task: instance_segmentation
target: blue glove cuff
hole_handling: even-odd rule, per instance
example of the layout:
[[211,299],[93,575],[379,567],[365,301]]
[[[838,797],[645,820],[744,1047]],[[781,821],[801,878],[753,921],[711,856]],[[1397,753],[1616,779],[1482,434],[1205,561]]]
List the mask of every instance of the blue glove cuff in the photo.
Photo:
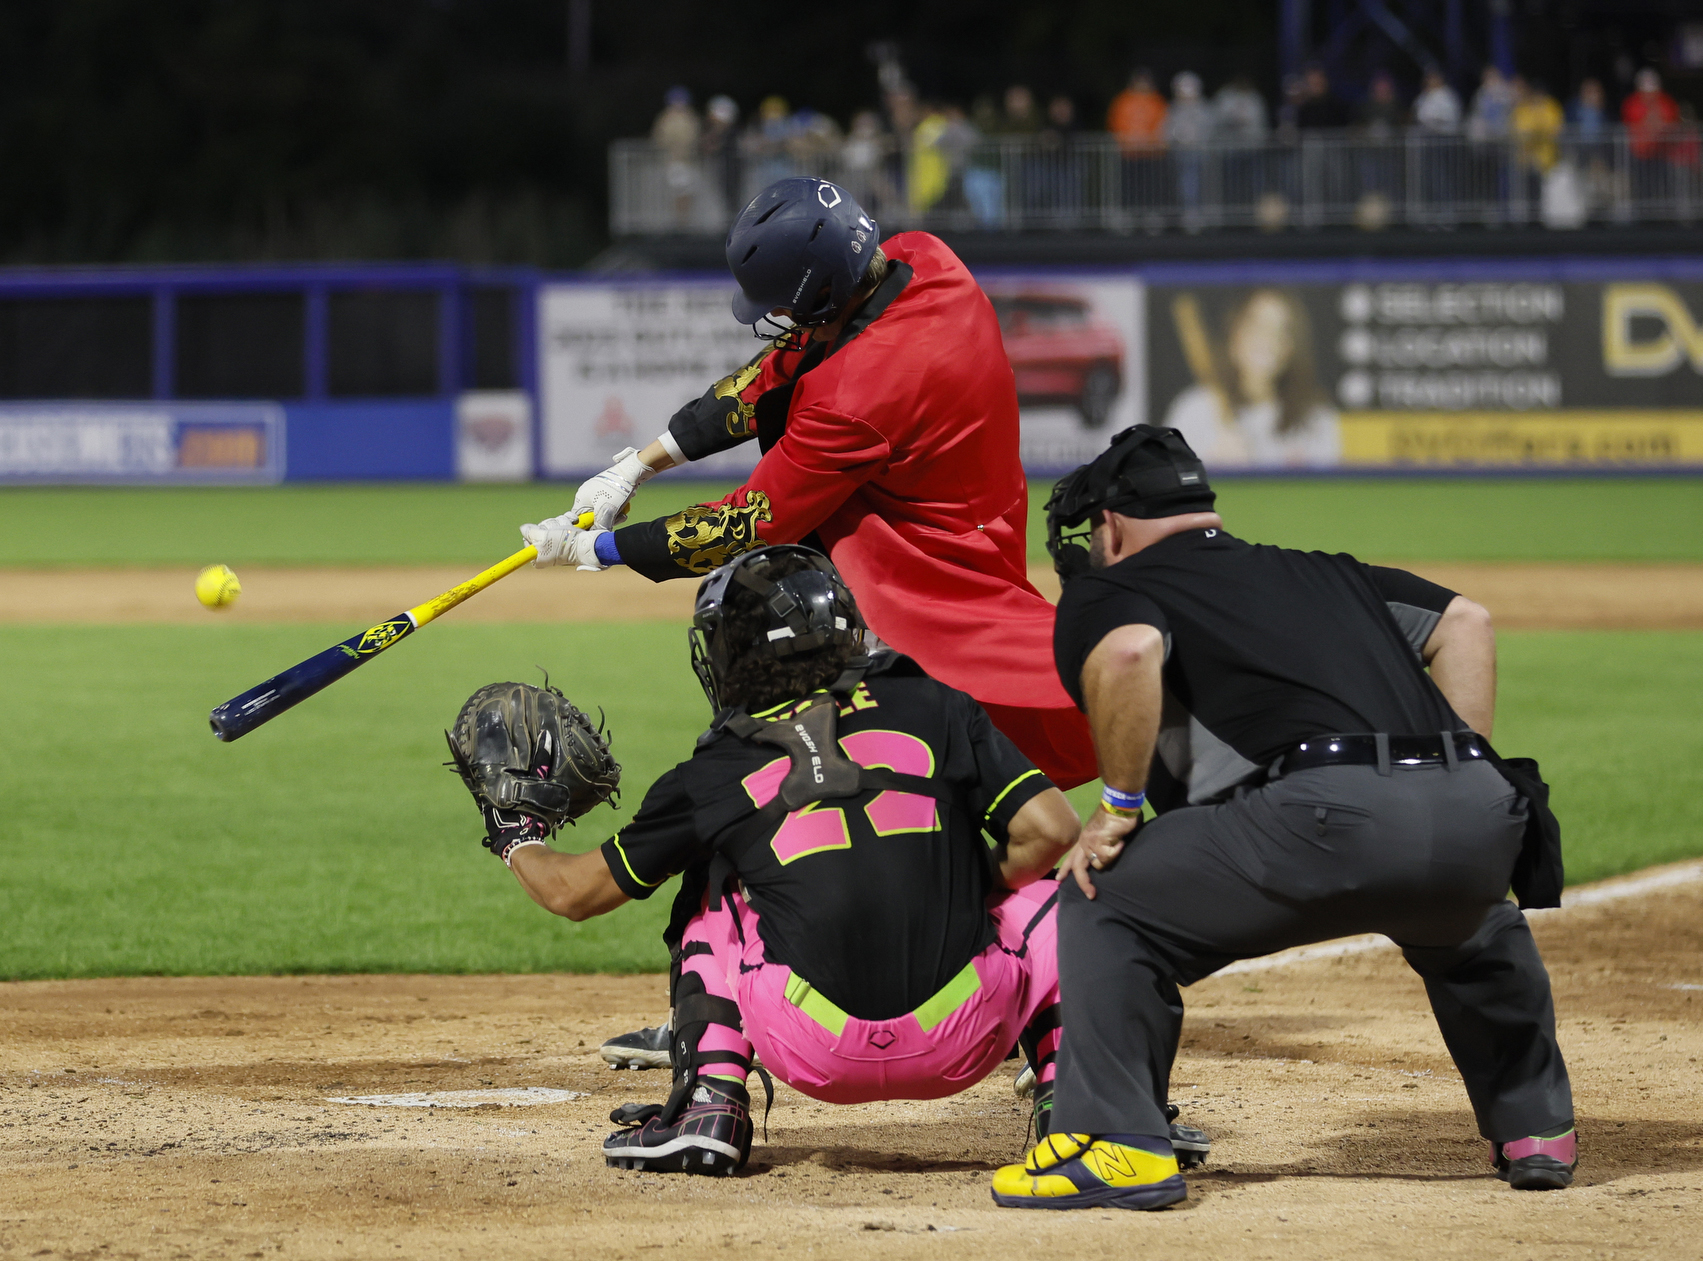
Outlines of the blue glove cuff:
[[603,565],[608,566],[622,563],[613,532],[605,532],[598,535],[595,540],[594,547],[596,558]]

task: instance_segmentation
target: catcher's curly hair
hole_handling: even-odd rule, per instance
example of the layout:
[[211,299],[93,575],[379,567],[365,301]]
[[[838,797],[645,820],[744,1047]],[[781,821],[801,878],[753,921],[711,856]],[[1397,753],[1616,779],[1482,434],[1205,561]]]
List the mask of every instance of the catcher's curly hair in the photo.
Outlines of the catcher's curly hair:
[[[858,644],[833,645],[781,659],[758,650],[767,645],[768,616],[756,592],[734,583],[725,599],[722,634],[727,638],[729,665],[717,681],[720,703],[756,712],[805,695],[832,683],[862,650]],[[773,579],[796,573],[808,567],[801,557],[790,556],[777,558],[768,572]]]

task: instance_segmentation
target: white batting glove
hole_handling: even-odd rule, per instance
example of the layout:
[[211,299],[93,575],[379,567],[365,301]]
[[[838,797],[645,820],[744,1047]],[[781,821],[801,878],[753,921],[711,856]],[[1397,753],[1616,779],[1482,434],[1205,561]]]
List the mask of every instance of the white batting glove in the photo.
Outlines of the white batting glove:
[[521,525],[520,531],[525,542],[538,549],[538,556],[533,563],[534,567],[543,568],[571,564],[580,570],[601,571],[607,567],[597,559],[595,549],[597,537],[610,531],[595,528],[581,529],[571,524],[568,517],[560,517],[542,523]]
[[588,510],[594,514],[593,527],[609,531],[628,517],[632,497],[637,488],[655,474],[655,470],[641,462],[636,449],[630,447],[614,455],[612,466],[584,482],[578,487],[569,516],[576,521]]

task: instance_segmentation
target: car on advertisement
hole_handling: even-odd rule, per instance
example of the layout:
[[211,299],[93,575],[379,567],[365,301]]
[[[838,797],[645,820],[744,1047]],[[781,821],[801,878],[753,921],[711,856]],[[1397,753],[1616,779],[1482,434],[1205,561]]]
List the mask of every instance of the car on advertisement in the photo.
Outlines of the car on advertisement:
[[1095,429],[1105,426],[1123,384],[1124,346],[1118,329],[1097,319],[1089,300],[1068,291],[1025,287],[988,290],[999,321],[1006,353],[1012,367],[1020,406],[1069,406],[1078,411],[1086,428]]

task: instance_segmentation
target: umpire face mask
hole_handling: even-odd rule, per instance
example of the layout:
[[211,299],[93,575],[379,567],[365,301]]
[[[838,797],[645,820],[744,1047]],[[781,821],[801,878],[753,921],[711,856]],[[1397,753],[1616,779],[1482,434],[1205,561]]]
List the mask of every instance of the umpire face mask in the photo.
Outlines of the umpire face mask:
[[1103,509],[1131,517],[1153,519],[1212,510],[1216,500],[1201,462],[1177,430],[1137,424],[1115,436],[1106,452],[1059,481],[1047,503],[1047,547],[1062,583],[1095,567],[1100,559],[1091,535]]
[[[722,710],[719,685],[737,648],[744,652],[749,646],[730,644],[726,605],[736,585],[756,594],[765,614],[754,650],[776,660],[830,646],[861,642],[864,626],[851,593],[828,557],[801,545],[778,545],[750,551],[710,574],[701,585],[695,603],[693,625],[688,633],[692,666],[714,711]],[[803,565],[777,578],[772,574],[777,562],[788,558]]]

